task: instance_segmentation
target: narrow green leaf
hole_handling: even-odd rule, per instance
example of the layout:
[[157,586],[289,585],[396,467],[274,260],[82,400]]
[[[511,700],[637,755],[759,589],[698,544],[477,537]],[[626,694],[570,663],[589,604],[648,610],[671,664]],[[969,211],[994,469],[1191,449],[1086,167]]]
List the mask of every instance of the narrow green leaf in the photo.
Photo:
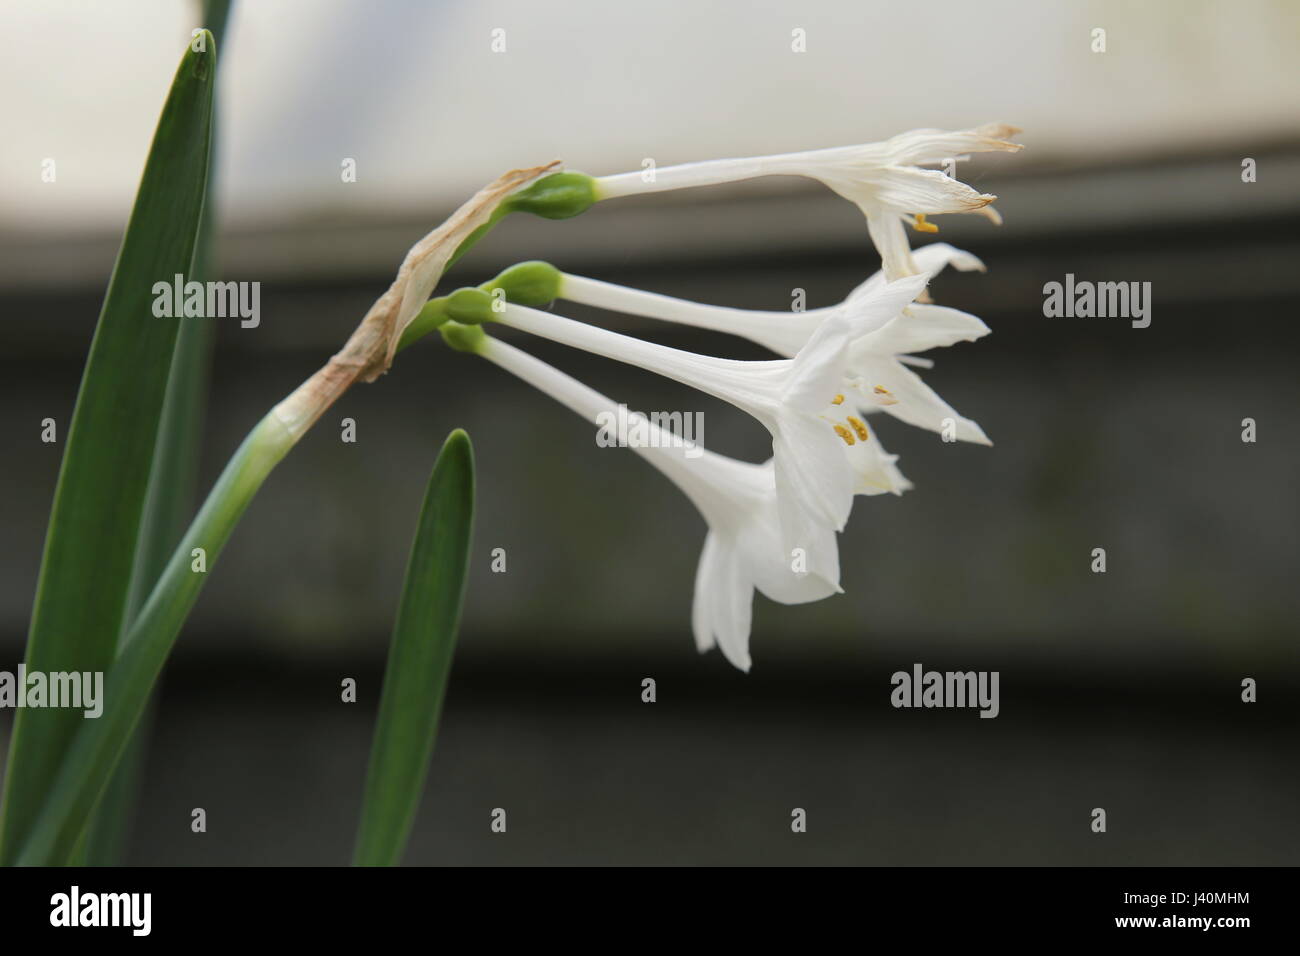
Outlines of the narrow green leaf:
[[[132,574],[178,329],[177,321],[152,315],[153,286],[191,268],[204,200],[210,147],[215,41],[208,33],[200,51],[188,48],[179,66],[161,116],[94,337],[73,416],[52,510],[25,658],[28,671],[109,671],[127,616]],[[47,799],[72,737],[87,721],[77,709],[19,709],[12,736],[0,829],[0,863],[12,863]]]
[[[81,722],[33,827],[18,856],[18,865],[51,865],[68,858],[120,760],[148,704],[149,696],[186,618],[235,527],[266,478],[297,440],[273,410],[257,424],[231,458],[127,633],[121,651],[105,681],[101,717]],[[206,556],[206,571],[196,564],[199,550]]]
[[472,447],[467,434],[458,428],[448,437],[433,469],[415,536],[389,652],[354,858],[356,865],[396,865],[401,860],[425,782],[453,656],[466,583],[474,504],[474,471]]
[[[208,317],[184,317],[181,321],[173,355],[132,577],[126,620],[134,618],[185,530],[193,511],[215,327]],[[152,707],[136,731],[123,760],[100,801],[73,862],[93,866],[117,865],[124,851],[145,762],[145,738],[152,723]],[[190,277],[200,282],[215,278],[215,169],[219,123],[217,95],[215,91],[205,199]],[[225,51],[225,30],[230,14],[231,0],[203,0],[202,22],[212,34],[218,51]]]
[[[127,621],[133,620],[179,541],[192,513],[214,325],[207,318],[183,318],[171,364],[171,371],[129,593]],[[147,714],[129,747],[128,752],[87,825],[83,846],[70,862],[95,866],[113,865],[119,861],[131,815],[140,787],[138,779],[144,764],[144,739],[151,721]],[[198,269],[197,258],[193,276],[202,282],[207,275]]]

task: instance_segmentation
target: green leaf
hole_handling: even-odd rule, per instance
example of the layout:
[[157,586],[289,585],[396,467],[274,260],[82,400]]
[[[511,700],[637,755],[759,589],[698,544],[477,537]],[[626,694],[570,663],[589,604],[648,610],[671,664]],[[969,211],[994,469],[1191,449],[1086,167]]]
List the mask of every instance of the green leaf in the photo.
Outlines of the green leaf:
[[[215,327],[207,317],[182,317],[173,356],[132,577],[127,619],[133,619],[185,531],[193,509]],[[97,807],[74,862],[95,866],[116,865],[122,856],[145,762],[145,738],[152,721],[152,707],[138,728],[124,758]],[[214,280],[215,190],[214,170],[218,137],[217,97],[215,92],[205,200],[190,277],[198,281]],[[202,20],[215,40],[217,51],[224,50],[225,31],[230,12],[231,0],[203,0]]]
[[[148,704],[150,694],[186,618],[229,537],[264,481],[297,439],[273,410],[254,427],[226,466],[125,637],[121,651],[105,681],[101,717],[81,723],[33,827],[18,856],[18,865],[51,865],[68,858],[120,760]],[[191,558],[200,548],[206,556],[206,571],[197,568]]]
[[425,782],[453,656],[466,583],[474,504],[474,469],[472,447],[467,434],[457,428],[446,440],[430,479],[412,549],[388,657],[354,858],[356,865],[396,865],[401,860]]
[[[204,202],[210,148],[215,42],[208,33],[201,52],[186,48],[161,116],[93,340],[71,424],[52,509],[25,658],[28,671],[110,671],[120,634],[127,622],[132,578],[179,323],[152,315],[153,285],[190,271]],[[0,863],[12,863],[46,802],[72,737],[87,720],[75,709],[25,708],[16,712],[0,824]]]
[[[208,318],[183,317],[174,353],[130,589],[127,620],[133,620],[186,529],[186,520],[192,515],[214,325]],[[83,849],[71,862],[95,866],[115,865],[120,859],[133,807],[140,788],[139,777],[144,765],[145,737],[151,721],[147,716],[131,742],[126,756],[88,823]],[[202,282],[207,276],[196,258],[192,276]]]

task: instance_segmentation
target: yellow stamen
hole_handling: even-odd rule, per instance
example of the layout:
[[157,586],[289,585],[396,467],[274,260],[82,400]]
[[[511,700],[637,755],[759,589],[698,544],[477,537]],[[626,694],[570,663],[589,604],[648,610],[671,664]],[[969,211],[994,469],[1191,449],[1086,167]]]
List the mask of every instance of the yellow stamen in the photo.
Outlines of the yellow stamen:
[[861,420],[852,416],[848,416],[847,421],[857,434],[858,438],[865,442],[871,437],[866,426]]
[[855,439],[848,429],[842,425],[836,424],[832,426],[835,432],[847,445],[851,446],[855,444]]
[[915,214],[914,219],[913,227],[917,232],[926,233],[938,233],[938,226],[927,221],[925,214]]
[[873,389],[874,394],[889,395],[893,394],[886,388],[877,384]]
[[839,405],[843,403],[846,397],[842,394],[838,394],[832,399],[831,404],[835,405]]

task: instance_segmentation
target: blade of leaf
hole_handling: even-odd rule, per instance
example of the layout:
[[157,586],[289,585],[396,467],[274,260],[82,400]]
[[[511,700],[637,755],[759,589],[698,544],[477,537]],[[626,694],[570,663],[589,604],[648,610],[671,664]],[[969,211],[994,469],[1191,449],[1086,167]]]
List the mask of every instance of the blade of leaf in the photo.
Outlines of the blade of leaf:
[[[164,106],[93,340],[70,427],[51,514],[25,658],[28,671],[109,671],[125,620],[132,572],[179,323],[152,315],[153,285],[185,273],[191,266],[204,200],[210,146],[215,40],[207,33],[183,55]],[[70,741],[84,719],[80,710],[53,708],[19,709],[12,734],[0,822],[0,863],[11,863],[41,810]]]
[[[182,317],[171,365],[132,578],[127,619],[135,617],[185,530],[193,509],[215,327],[208,317]],[[145,761],[145,740],[152,722],[152,706],[135,731],[123,759],[100,800],[72,862],[95,866],[116,865],[123,854]],[[209,150],[206,195],[190,277],[202,282],[214,277],[215,204],[216,187],[214,172],[219,131],[218,95],[214,86],[211,146]],[[203,0],[202,7],[203,22],[214,37],[217,51],[222,51],[232,0]]]
[[257,491],[298,438],[272,410],[253,428],[228,462],[122,642],[122,648],[104,683],[100,718],[81,722],[37,819],[17,855],[17,864],[49,866],[66,859],[75,849],[86,823],[108,784],[146,708],[152,690],[208,574],[197,570],[190,559],[199,550],[206,554],[207,572],[213,570],[220,554]]
[[472,446],[466,433],[457,428],[446,440],[430,479],[412,549],[390,646],[354,858],[356,865],[394,865],[400,862],[423,789],[438,725],[454,651],[466,583],[474,504],[474,472]]

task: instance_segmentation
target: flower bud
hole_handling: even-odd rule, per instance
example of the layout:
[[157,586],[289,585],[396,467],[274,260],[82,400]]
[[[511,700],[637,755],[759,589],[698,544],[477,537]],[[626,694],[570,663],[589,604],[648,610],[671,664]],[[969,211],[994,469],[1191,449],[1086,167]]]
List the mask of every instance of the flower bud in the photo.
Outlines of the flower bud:
[[445,312],[449,319],[467,325],[475,325],[493,320],[494,316],[493,304],[494,300],[493,296],[479,288],[466,287],[456,290],[446,297]]
[[489,294],[500,289],[510,303],[534,307],[544,307],[560,296],[562,275],[556,267],[543,261],[528,261],[510,267],[491,280],[478,287]]
[[458,351],[470,353],[478,353],[488,338],[479,325],[464,325],[454,321],[448,321],[440,327],[440,333],[447,345]]
[[527,212],[549,219],[566,219],[582,213],[597,201],[595,182],[592,177],[576,172],[561,172],[546,176],[508,197],[502,204],[510,212],[518,211]]

